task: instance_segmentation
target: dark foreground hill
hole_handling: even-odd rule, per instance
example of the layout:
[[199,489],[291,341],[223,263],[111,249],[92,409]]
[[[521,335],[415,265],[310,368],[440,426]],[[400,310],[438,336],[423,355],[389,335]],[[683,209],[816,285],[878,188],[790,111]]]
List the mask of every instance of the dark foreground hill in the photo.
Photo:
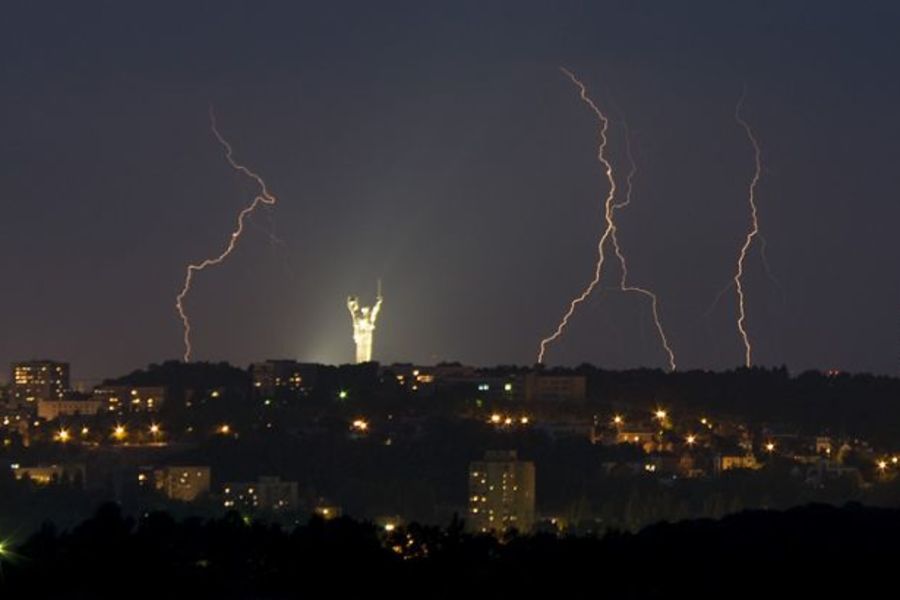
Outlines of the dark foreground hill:
[[717,521],[705,520],[655,525],[635,534],[610,533],[602,538],[519,537],[501,543],[492,538],[467,536],[456,524],[445,530],[413,526],[388,533],[370,524],[341,519],[326,522],[317,519],[290,532],[260,523],[248,524],[235,513],[221,519],[176,521],[161,512],[136,520],[123,516],[115,505],[106,505],[91,519],[65,533],[48,526],[3,554],[1,598],[320,598],[510,598],[735,597],[834,596],[840,592],[856,598],[866,590],[891,589],[896,585],[893,565],[900,559],[900,510],[812,505],[783,512],[747,511]]

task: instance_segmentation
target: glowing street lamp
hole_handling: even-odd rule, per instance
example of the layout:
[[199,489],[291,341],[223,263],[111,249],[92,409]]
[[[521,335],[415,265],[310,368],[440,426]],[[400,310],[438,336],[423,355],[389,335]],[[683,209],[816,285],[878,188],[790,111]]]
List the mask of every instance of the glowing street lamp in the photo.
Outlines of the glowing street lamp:
[[122,425],[117,425],[113,431],[113,436],[117,441],[121,441],[125,439],[127,434],[126,428]]
[[619,426],[624,424],[624,420],[623,416],[619,415],[615,415],[613,418],[613,424]]
[[887,469],[888,465],[887,461],[883,460],[879,460],[881,461],[878,461],[877,466],[880,472],[884,473]]
[[217,432],[223,435],[228,435],[231,431],[231,427],[227,424],[223,424],[218,428]]
[[662,409],[659,409],[654,412],[656,419],[657,419],[661,421],[665,420],[668,416],[666,411]]
[[692,434],[688,434],[685,439],[686,443],[690,446],[693,446],[696,442],[696,436]]
[[56,439],[62,443],[68,442],[71,438],[70,433],[67,429],[63,428],[58,431],[56,435]]
[[775,445],[773,442],[769,442],[765,444],[765,448],[767,452],[771,454],[775,449]]

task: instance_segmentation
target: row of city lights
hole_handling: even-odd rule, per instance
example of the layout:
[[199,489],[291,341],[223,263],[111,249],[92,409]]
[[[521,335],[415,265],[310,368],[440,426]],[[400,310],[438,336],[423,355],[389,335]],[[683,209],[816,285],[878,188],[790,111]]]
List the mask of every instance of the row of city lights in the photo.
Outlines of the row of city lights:
[[509,426],[518,423],[522,425],[527,425],[530,421],[529,417],[525,416],[518,417],[518,418],[507,415],[503,415],[499,413],[492,413],[489,419],[489,423],[495,425],[504,425]]
[[[67,428],[61,428],[54,434],[54,440],[64,443],[71,441],[73,438],[73,433]],[[120,441],[128,437],[128,431],[125,425],[118,424],[110,430],[113,438]],[[156,423],[151,423],[147,430],[155,439],[163,434],[162,426]],[[216,432],[223,435],[228,435],[232,433],[231,425],[223,424],[216,427]],[[86,436],[90,434],[90,430],[86,425],[80,429],[81,436]]]

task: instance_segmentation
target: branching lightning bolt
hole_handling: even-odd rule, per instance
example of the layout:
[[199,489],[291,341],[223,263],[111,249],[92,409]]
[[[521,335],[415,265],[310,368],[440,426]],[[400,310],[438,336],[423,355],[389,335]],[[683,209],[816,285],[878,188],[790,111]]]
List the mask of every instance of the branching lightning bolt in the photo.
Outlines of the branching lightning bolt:
[[[627,284],[628,270],[626,260],[618,241],[617,232],[617,227],[613,225],[610,237],[617,257],[621,266],[620,289],[625,292],[635,292],[650,298],[653,318],[663,348],[667,354],[669,367],[672,372],[676,369],[675,355],[670,346],[661,321],[658,308],[659,302],[656,294],[647,289]],[[628,131],[627,123],[625,123],[626,154],[630,163],[630,169],[626,179],[626,192],[624,201],[613,205],[614,211],[630,205],[632,197],[633,179],[637,171],[637,166],[630,148],[630,135]]]
[[670,369],[674,370],[676,366],[674,354],[670,347],[659,317],[657,296],[648,290],[627,284],[628,273],[626,260],[619,244],[614,216],[616,210],[628,206],[631,201],[632,181],[637,169],[630,150],[630,141],[626,147],[631,164],[631,168],[626,179],[626,196],[624,201],[615,203],[617,188],[612,166],[606,156],[607,136],[609,120],[587,93],[586,86],[568,69],[561,67],[561,71],[579,88],[581,100],[591,108],[600,123],[599,135],[600,141],[598,148],[597,158],[604,168],[609,184],[609,190],[604,203],[604,210],[606,227],[598,242],[598,257],[594,272],[594,276],[582,293],[573,300],[553,334],[541,341],[537,362],[542,364],[549,343],[560,337],[578,305],[586,300],[599,283],[605,261],[605,249],[607,240],[611,240],[614,252],[621,265],[620,287],[621,291],[641,293],[651,299],[653,317],[664,348],[667,353]]
[[738,314],[737,325],[745,350],[745,366],[750,367],[752,363],[752,347],[746,327],[746,318],[745,297],[743,284],[744,262],[748,251],[754,240],[759,234],[758,208],[756,202],[756,190],[761,174],[761,150],[751,128],[741,115],[741,110],[745,97],[746,92],[740,97],[735,110],[735,119],[744,130],[754,150],[754,156],[755,170],[749,186],[748,196],[751,218],[751,224],[740,251],[735,275],[733,279],[738,299]]
[[226,159],[233,169],[252,179],[259,185],[260,191],[253,199],[251,203],[238,213],[236,227],[232,233],[224,250],[218,255],[195,264],[188,264],[183,287],[176,298],[176,308],[183,324],[184,331],[183,335],[184,347],[183,361],[188,362],[191,356],[192,348],[190,337],[191,331],[191,324],[184,306],[184,301],[191,288],[194,274],[206,268],[220,264],[233,252],[245,226],[245,218],[261,205],[274,205],[278,199],[269,192],[265,182],[260,176],[243,165],[236,162],[233,156],[233,149],[229,142],[219,132],[213,111],[211,107],[209,113],[211,130],[219,143],[224,148]]
[[610,186],[605,202],[605,215],[606,227],[598,242],[598,255],[593,278],[579,296],[572,300],[568,309],[553,334],[541,341],[537,362],[542,365],[548,344],[560,337],[578,305],[586,300],[599,283],[605,258],[605,244],[615,227],[613,216],[613,203],[616,189],[616,185],[612,166],[605,154],[607,142],[608,119],[587,94],[585,85],[570,71],[564,67],[560,67],[561,72],[567,76],[579,89],[581,100],[587,104],[595,114],[600,122],[599,136],[600,142],[598,148],[597,158],[604,168]]

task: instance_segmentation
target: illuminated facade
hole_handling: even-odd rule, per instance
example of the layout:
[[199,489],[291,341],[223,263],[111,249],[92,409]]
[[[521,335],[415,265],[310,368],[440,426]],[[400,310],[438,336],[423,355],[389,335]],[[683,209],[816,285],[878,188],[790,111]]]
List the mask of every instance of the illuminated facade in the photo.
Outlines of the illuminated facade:
[[379,290],[375,305],[371,307],[361,307],[356,297],[352,296],[348,298],[347,304],[353,323],[353,337],[356,347],[356,363],[370,362],[372,358],[373,335],[376,321],[383,299]]
[[12,364],[11,373],[10,398],[14,406],[35,406],[39,400],[61,400],[69,387],[69,373],[70,369],[68,363],[45,360],[32,360]]
[[251,512],[260,511],[283,512],[297,510],[299,502],[299,484],[295,481],[283,481],[278,477],[269,477],[263,476],[256,482],[234,482],[226,484],[223,491],[223,507],[232,509]]
[[492,532],[500,534],[513,529],[523,533],[529,533],[535,524],[535,471],[533,462],[518,461],[516,451],[488,451],[483,460],[471,463],[469,470],[469,507],[466,522],[467,528],[473,532],[483,533]]
[[81,464],[28,466],[24,467],[16,464],[12,466],[13,475],[17,480],[28,479],[37,484],[46,485],[53,483],[61,483],[78,484],[83,487],[85,483],[85,466]]
[[42,399],[37,401],[37,414],[38,418],[48,421],[52,421],[62,417],[87,416],[93,416],[99,413],[103,407],[103,403],[98,400],[67,399],[59,400],[44,400]]
[[211,469],[207,466],[169,466],[153,469],[151,474],[145,470],[139,473],[138,480],[140,485],[147,486],[152,474],[152,487],[170,499],[185,502],[191,502],[210,492],[211,476]]
[[267,360],[263,362],[251,364],[251,373],[254,397],[263,398],[291,398],[304,396],[314,387],[318,372],[318,365],[298,362],[293,360]]
[[161,386],[148,386],[134,387],[121,385],[100,386],[93,390],[92,400],[100,402],[105,412],[121,415],[126,413],[151,412],[158,412],[166,400],[166,388]]

